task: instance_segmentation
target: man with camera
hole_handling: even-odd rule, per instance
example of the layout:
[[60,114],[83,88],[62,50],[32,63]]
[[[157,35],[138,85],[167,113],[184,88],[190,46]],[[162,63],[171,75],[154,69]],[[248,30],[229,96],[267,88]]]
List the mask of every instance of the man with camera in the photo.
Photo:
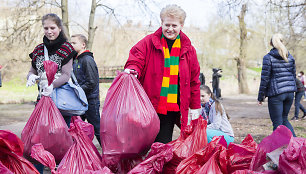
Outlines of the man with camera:
[[219,87],[219,78],[222,77],[222,69],[218,68],[213,68],[212,71],[213,71],[212,80],[212,84],[213,92],[217,99],[221,99],[221,89]]

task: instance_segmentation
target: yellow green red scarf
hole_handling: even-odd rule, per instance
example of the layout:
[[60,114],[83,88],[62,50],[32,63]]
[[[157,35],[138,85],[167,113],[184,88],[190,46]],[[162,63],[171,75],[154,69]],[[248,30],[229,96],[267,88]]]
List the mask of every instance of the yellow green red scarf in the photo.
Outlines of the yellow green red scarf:
[[181,47],[180,36],[178,35],[172,47],[171,52],[170,54],[166,39],[162,34],[161,40],[162,48],[163,46],[164,60],[165,60],[162,84],[159,103],[157,109],[157,113],[165,115],[167,115],[167,111],[179,111],[179,106],[177,101],[178,99],[178,83],[179,63],[179,59],[180,51]]

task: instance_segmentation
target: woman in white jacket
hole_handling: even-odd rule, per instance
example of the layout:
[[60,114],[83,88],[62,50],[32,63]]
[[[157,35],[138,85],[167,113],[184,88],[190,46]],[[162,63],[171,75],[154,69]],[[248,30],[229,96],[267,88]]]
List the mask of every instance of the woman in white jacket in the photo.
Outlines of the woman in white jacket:
[[208,122],[207,131],[206,129],[207,135],[208,143],[211,141],[214,136],[224,136],[225,140],[226,140],[227,144],[234,141],[234,135],[233,130],[229,121],[226,113],[223,106],[222,105],[215,97],[208,86],[202,86],[200,87],[201,99],[202,109],[201,114],[205,120],[206,118]]

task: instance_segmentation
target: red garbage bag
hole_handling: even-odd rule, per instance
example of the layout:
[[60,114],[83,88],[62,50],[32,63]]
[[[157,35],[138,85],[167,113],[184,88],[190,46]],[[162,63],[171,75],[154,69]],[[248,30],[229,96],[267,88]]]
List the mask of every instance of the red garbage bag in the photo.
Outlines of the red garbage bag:
[[[202,168],[211,158],[216,152],[218,152],[217,157],[218,155],[217,165],[218,163],[218,168],[216,166],[215,167],[218,173],[218,169],[219,168],[222,172],[226,174],[227,172],[227,159],[226,150],[227,144],[223,136],[215,136],[210,143],[206,145],[203,149],[199,151],[187,158],[182,161],[179,164],[176,169],[176,173],[179,174],[192,174],[196,172]],[[210,163],[214,163],[213,162],[216,158],[215,156]]]
[[228,165],[228,169],[229,173],[231,173],[237,170],[249,169],[252,158],[256,151],[258,145],[257,144],[254,140],[250,134],[248,134],[245,139],[241,142],[241,144],[230,143],[228,147],[227,152],[229,162]]
[[267,170],[262,172],[258,172],[246,169],[242,170],[237,170],[231,174],[279,174],[279,172],[275,170]]
[[172,145],[168,144],[165,144],[157,142],[152,144],[150,153],[148,155],[144,161],[139,164],[129,172],[127,173],[130,174],[144,174],[142,173],[149,174],[155,174],[162,173],[164,164],[172,159],[173,155],[173,149]]
[[53,81],[55,77],[56,71],[57,73],[58,66],[55,62],[48,60],[44,61],[43,60],[44,67],[48,81],[48,85],[52,85],[51,84]]
[[7,167],[3,165],[1,161],[0,162],[0,173],[3,174],[13,174]]
[[57,172],[55,170],[56,166],[55,159],[53,155],[50,152],[46,151],[41,143],[40,143],[33,145],[31,151],[31,157],[39,162],[45,166],[49,167],[51,169],[51,173],[54,174]]
[[[24,156],[31,161],[34,160],[30,157],[31,149],[34,144],[41,143],[47,151],[53,154],[57,163],[59,163],[69,148],[73,144],[72,139],[68,131],[68,128],[60,112],[50,97],[42,96],[40,100],[36,106],[21,134],[21,138],[24,143],[25,147]],[[48,84],[51,84],[53,82],[55,73],[57,72],[57,63],[50,61],[44,61],[44,66],[48,80]]]
[[113,174],[109,168],[105,167],[103,169],[95,171],[89,170],[84,170],[86,171],[82,174]]
[[70,124],[70,128],[69,131],[73,138],[74,142],[74,143],[67,152],[58,167],[57,172],[59,173],[72,174],[79,173],[83,173],[86,169],[95,171],[97,170],[101,170],[103,169],[101,156],[96,148],[85,132],[83,132],[82,127],[85,123],[81,120],[77,119],[78,120],[74,120],[74,122]]
[[[92,124],[82,121],[83,122],[79,122],[79,124],[83,132],[88,136],[90,140],[93,140],[94,138],[94,128]],[[71,120],[72,123],[76,122],[74,121],[77,120],[82,120],[80,116],[73,116]]]
[[207,136],[206,131],[207,125],[207,121],[205,120],[201,117],[200,116],[198,120],[193,120],[190,125],[187,125],[183,131],[181,133],[178,139],[167,144],[169,144],[173,145],[173,156],[172,160],[167,163],[164,168],[164,172],[167,173],[175,173],[176,168],[182,160],[192,155],[207,145]]
[[160,122],[157,114],[146,93],[139,82],[134,75],[129,74],[121,72],[123,73],[118,73],[107,93],[101,116],[100,127],[100,133],[103,155],[103,162],[111,169],[110,165],[116,165],[120,159],[133,157],[149,149],[159,131]]
[[287,148],[283,151],[279,158],[279,164],[278,169],[281,173],[286,174],[297,174],[306,173],[306,162],[305,164],[306,158],[306,138],[302,138],[292,137]]
[[263,167],[261,166],[263,165],[267,162],[268,162],[266,158],[266,153],[267,153],[271,152],[280,147],[284,145],[289,144],[290,138],[291,140],[292,135],[291,131],[286,127],[282,125],[281,125],[277,127],[270,136],[265,137],[258,146],[258,147],[252,159],[250,166],[250,170],[256,171],[260,171],[260,172],[264,171]]
[[[74,143],[69,149],[60,163],[56,172],[55,173],[62,174],[72,174],[79,173],[81,174],[85,172],[85,170],[94,171],[101,170],[103,169],[102,164],[101,156],[92,142],[89,138],[86,133],[83,132],[82,127],[85,124],[82,124],[83,121],[79,119],[75,119],[70,125],[69,131],[74,139]],[[50,167],[51,171],[54,172],[55,164],[54,160],[52,160],[52,155],[45,151],[41,145],[34,145],[32,149],[32,157],[38,161],[46,166]]]
[[21,134],[21,138],[25,145],[24,156],[28,159],[32,161],[30,157],[31,149],[34,144],[41,143],[47,151],[53,154],[57,163],[59,163],[73,142],[71,136],[68,131],[68,128],[60,112],[50,97],[42,96],[42,97],[36,106]]
[[210,174],[208,173],[215,174],[222,174],[222,173],[219,167],[217,162],[218,156],[218,151],[216,151],[204,165],[196,172],[194,173],[197,174]]
[[39,173],[33,165],[29,161],[22,157],[23,151],[23,146],[24,148],[22,141],[13,133],[7,130],[0,130],[0,159],[1,165],[5,166],[5,169],[4,167],[0,167],[0,173],[6,171],[6,168],[12,172],[16,174],[24,174],[28,173],[39,174]]

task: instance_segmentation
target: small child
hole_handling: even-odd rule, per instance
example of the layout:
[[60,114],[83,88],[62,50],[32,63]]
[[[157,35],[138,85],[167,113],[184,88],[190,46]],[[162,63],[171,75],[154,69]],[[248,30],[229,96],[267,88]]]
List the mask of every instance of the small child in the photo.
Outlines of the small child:
[[211,142],[212,138],[215,136],[219,136],[223,135],[227,143],[228,144],[234,141],[234,135],[233,130],[230,123],[228,119],[228,117],[221,103],[217,100],[216,100],[209,87],[207,86],[201,86],[200,88],[201,102],[202,107],[201,114],[208,122],[207,131],[206,129],[207,135],[208,143]]

